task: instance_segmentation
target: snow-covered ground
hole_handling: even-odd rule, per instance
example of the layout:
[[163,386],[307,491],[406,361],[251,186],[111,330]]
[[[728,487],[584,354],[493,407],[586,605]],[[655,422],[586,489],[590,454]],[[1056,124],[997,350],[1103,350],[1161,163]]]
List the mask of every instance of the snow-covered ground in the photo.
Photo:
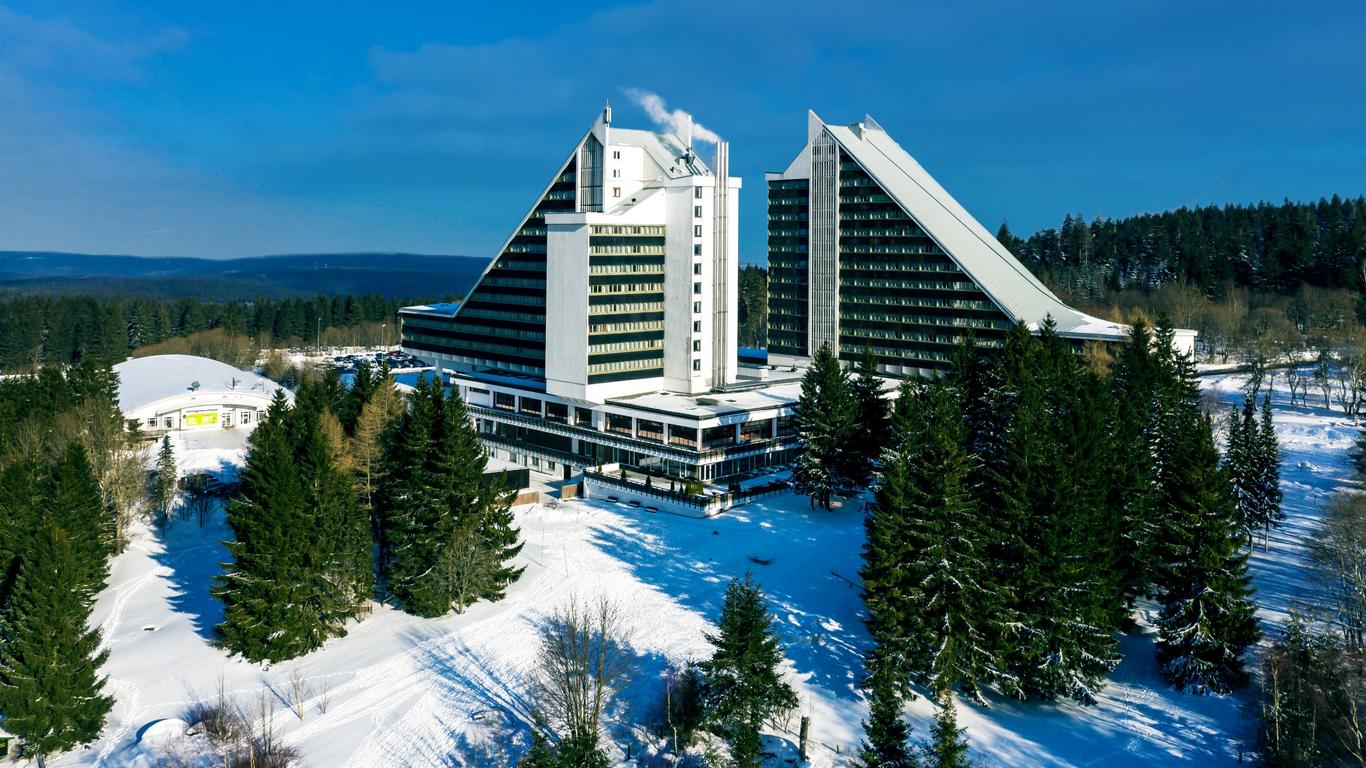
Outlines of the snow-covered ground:
[[[779,495],[706,521],[656,514],[595,501],[518,508],[527,571],[504,601],[438,620],[417,619],[383,607],[314,654],[269,668],[228,657],[209,642],[222,611],[207,591],[226,554],[220,542],[229,532],[218,516],[202,530],[194,520],[176,522],[166,533],[141,528],[130,550],[118,558],[93,614],[111,654],[106,669],[117,703],[98,743],[53,762],[58,765],[146,766],[155,764],[166,727],[147,728],[163,718],[182,717],[192,702],[216,698],[220,687],[247,709],[273,700],[280,732],[311,767],[491,765],[520,752],[528,710],[524,681],[536,654],[538,624],[552,608],[572,598],[612,597],[629,617],[636,675],[610,725],[615,744],[646,752],[650,736],[625,725],[657,721],[665,665],[709,654],[703,634],[716,617],[727,579],[750,570],[762,583],[776,611],[803,713],[812,716],[812,766],[834,767],[856,748],[865,709],[857,690],[861,655],[867,644],[856,583],[863,527],[856,503],[830,513],[811,512],[803,498]],[[1141,631],[1123,639],[1124,658],[1096,707],[993,701],[989,710],[960,706],[960,719],[984,766],[1235,766],[1252,733],[1248,696],[1206,697],[1176,694],[1156,676],[1151,635]],[[1270,553],[1256,552],[1252,562],[1264,619],[1278,622],[1305,584],[1302,541],[1324,499],[1347,480],[1354,426],[1323,410],[1285,410],[1282,396],[1276,415],[1283,447],[1286,525],[1272,535]],[[177,449],[183,469],[233,471],[243,458],[239,434],[182,436]],[[1241,399],[1238,376],[1205,379],[1206,389],[1228,403]],[[933,711],[924,699],[912,703],[916,735],[925,736]],[[300,718],[290,711],[292,677],[301,678],[308,692]]]

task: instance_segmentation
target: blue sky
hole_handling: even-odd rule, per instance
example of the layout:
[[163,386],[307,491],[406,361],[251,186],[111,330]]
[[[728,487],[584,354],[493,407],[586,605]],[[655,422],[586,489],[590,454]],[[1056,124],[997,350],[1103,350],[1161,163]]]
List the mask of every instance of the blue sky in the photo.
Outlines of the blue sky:
[[1058,223],[1066,212],[1113,217],[1186,205],[1366,194],[1366,2],[1193,2],[1076,3],[747,2],[743,0],[637,3],[354,3],[0,2],[0,248],[219,257],[288,252],[381,250],[492,255],[608,97],[619,125],[646,127],[649,118],[624,95],[632,87],[655,92],[732,142],[732,171],[743,176],[741,246],[745,261],[764,261],[763,171],[782,169],[804,142],[807,107],[831,122],[852,122],[869,112],[991,230],[1006,218],[1018,234]]

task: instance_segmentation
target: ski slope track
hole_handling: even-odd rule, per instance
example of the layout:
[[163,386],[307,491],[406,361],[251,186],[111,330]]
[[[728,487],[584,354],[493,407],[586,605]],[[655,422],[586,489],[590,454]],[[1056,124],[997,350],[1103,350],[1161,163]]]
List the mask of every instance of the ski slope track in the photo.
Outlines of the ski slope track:
[[[622,767],[627,745],[638,759],[658,748],[646,725],[659,721],[666,666],[710,655],[706,633],[717,618],[727,580],[751,570],[766,590],[788,653],[787,673],[811,722],[811,766],[834,768],[856,750],[867,709],[858,690],[861,657],[868,646],[857,586],[863,531],[858,501],[829,513],[812,511],[805,499],[789,494],[754,503],[711,520],[694,520],[592,501],[518,507],[516,513],[526,544],[518,560],[527,570],[503,601],[434,620],[415,618],[384,605],[311,655],[275,665],[252,664],[214,647],[211,637],[222,610],[208,592],[227,555],[221,541],[231,535],[219,509],[202,529],[196,520],[175,521],[166,532],[141,525],[127,551],[116,559],[92,618],[110,655],[104,670],[116,704],[97,743],[49,761],[55,766],[153,767],[164,748],[139,743],[139,733],[165,718],[184,718],[191,704],[224,695],[257,717],[271,712],[281,737],[312,767],[499,765],[511,763],[526,747],[531,716],[527,679],[535,664],[539,626],[556,607],[573,598],[611,597],[626,617],[635,674],[607,720],[612,752]],[[991,700],[989,709],[960,702],[959,716],[981,764],[988,766],[1234,766],[1253,737],[1251,695],[1197,696],[1176,693],[1160,680],[1153,657],[1152,605],[1144,605],[1137,630],[1122,638],[1123,659],[1095,706]],[[1349,453],[1358,426],[1320,407],[1288,409],[1286,393],[1276,392],[1276,416],[1282,446],[1286,523],[1272,534],[1269,552],[1258,547],[1251,562],[1264,626],[1273,633],[1294,600],[1309,592],[1303,542],[1327,498],[1351,482]],[[182,470],[235,474],[244,457],[240,436],[184,434],[175,446]],[[1239,375],[1204,378],[1201,385],[1225,408],[1242,400]],[[908,705],[915,736],[926,737],[934,710],[923,697]],[[790,755],[798,726],[795,719],[772,727],[770,743]],[[304,693],[296,714],[290,678],[302,680]]]

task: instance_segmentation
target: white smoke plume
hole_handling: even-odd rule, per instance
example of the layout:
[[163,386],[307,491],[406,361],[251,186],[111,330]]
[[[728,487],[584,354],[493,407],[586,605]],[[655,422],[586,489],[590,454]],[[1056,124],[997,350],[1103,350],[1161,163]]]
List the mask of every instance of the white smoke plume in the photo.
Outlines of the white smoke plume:
[[[668,110],[662,97],[654,93],[636,88],[626,88],[625,94],[644,110],[654,122],[686,140],[688,133],[688,127],[691,116],[682,109]],[[695,120],[691,121],[691,134],[694,142],[699,141],[714,144],[722,140],[717,134],[701,125]]]

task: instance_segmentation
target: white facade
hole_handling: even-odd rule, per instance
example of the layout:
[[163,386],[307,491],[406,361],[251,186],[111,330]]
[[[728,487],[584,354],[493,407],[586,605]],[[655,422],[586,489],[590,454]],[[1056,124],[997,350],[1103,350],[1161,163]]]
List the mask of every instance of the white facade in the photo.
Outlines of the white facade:
[[278,389],[292,402],[292,393],[266,378],[211,359],[184,355],[159,355],[127,360],[112,367],[119,378],[119,404],[126,420],[136,420],[144,433],[160,433],[170,431],[226,429],[254,430]]
[[[674,136],[611,127],[610,110],[605,110],[579,148],[591,142],[601,143],[601,158],[579,165],[580,187],[601,188],[601,203],[581,201],[576,212],[547,214],[546,303],[545,359],[546,393],[590,402],[660,390],[696,395],[736,381],[738,243],[735,228],[741,180],[727,175],[724,144],[718,148],[719,167],[713,172]],[[662,375],[607,382],[590,382],[590,241],[596,227],[657,227],[664,231]]]

